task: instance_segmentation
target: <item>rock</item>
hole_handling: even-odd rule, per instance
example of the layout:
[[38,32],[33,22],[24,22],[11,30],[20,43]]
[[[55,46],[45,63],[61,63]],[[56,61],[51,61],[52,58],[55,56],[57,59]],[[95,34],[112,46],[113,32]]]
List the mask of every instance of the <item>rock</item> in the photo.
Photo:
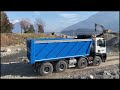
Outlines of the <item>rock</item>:
[[7,52],[11,52],[12,50],[9,48],[6,49]]
[[26,45],[26,42],[23,42],[24,45]]
[[104,73],[105,74],[107,75],[111,75],[110,72],[105,70]]
[[111,73],[113,75],[117,75],[118,73],[117,74],[117,69],[113,69]]
[[25,51],[27,51],[27,48],[24,48]]
[[83,76],[79,76],[78,79],[85,79],[87,78]]
[[86,77],[86,79],[94,79],[93,75],[88,75],[90,76]]
[[115,76],[111,75],[111,73],[107,71],[104,71],[103,76],[104,79],[113,79],[114,77]]
[[18,52],[21,51],[21,48],[17,48],[16,52],[17,50]]
[[81,79],[88,79],[85,77],[81,77]]
[[91,78],[89,79],[94,79],[93,75],[88,76]]
[[114,77],[114,79],[119,79],[119,75],[117,73]]
[[20,57],[21,61],[24,63],[25,63],[29,62],[28,58],[24,57]]

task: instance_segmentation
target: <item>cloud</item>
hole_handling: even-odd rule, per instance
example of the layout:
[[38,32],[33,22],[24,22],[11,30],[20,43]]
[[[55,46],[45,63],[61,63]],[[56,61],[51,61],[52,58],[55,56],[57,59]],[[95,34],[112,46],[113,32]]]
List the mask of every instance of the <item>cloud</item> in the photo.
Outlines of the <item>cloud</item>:
[[67,14],[63,13],[59,15],[61,16],[68,19],[74,18],[78,18],[78,14]]
[[58,22],[63,23],[64,23],[64,27],[72,25],[80,21],[80,16],[77,14],[60,14],[60,16],[64,17]]
[[80,21],[80,16],[81,15],[77,14],[72,13],[74,14],[70,13],[72,14],[69,13],[60,13],[62,14],[58,14],[62,17],[63,17],[60,22],[63,23],[68,26],[76,23]]
[[[33,11],[33,14],[37,15],[44,14],[52,14],[53,12],[51,11]],[[55,10],[54,12],[55,13]],[[56,11],[56,13],[57,13],[57,12]]]
[[35,15],[39,15],[42,14],[38,11],[33,11],[33,14]]
[[16,19],[18,20],[13,20],[9,22],[13,24],[14,24],[18,22],[20,22],[20,20]]

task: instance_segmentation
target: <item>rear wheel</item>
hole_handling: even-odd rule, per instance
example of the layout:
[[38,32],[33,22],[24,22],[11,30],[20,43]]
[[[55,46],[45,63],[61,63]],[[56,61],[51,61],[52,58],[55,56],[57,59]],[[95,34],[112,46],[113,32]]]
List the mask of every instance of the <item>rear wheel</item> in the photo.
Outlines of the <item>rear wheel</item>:
[[52,73],[53,71],[53,65],[51,63],[47,62],[45,63],[44,63],[39,67],[38,72],[41,74],[39,75],[45,76]]
[[93,61],[93,65],[96,66],[100,65],[102,61],[100,57],[99,56],[95,56],[94,60]]
[[62,72],[66,70],[67,68],[67,63],[64,61],[58,61],[55,66],[55,71],[58,72]]
[[86,59],[85,58],[81,58],[79,59],[77,64],[78,68],[81,68],[79,69],[87,67],[87,63],[88,64]]

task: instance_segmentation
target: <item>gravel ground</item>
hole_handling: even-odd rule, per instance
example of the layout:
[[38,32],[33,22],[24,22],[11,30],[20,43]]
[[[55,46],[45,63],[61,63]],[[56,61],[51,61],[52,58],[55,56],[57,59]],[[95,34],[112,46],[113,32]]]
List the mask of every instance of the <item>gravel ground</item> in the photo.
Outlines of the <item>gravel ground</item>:
[[51,74],[47,76],[41,76],[36,73],[33,72],[33,68],[28,64],[18,63],[20,64],[16,63],[18,64],[14,63],[11,63],[13,64],[2,64],[1,77],[1,78],[5,79],[3,78],[8,79],[20,79],[18,78],[23,79],[36,79],[34,78],[41,79],[91,79],[90,76],[93,76],[93,79],[119,79],[119,75],[120,75],[118,64],[116,65],[110,65],[102,67],[91,68],[87,69],[89,68],[85,69],[76,69],[74,68],[68,69],[64,72],[60,73],[56,73],[54,72]]
[[20,53],[15,53],[11,55],[7,55],[3,57],[1,57],[1,63],[10,62],[21,62],[21,58],[20,60],[21,57],[26,57],[27,55],[26,51],[22,50],[20,51],[18,52]]
[[12,55],[20,53],[22,51],[26,51],[26,46],[24,45],[17,45],[15,46],[11,46],[5,47],[1,47],[1,51],[0,49],[1,53],[1,57],[4,57],[9,55],[13,56]]
[[[107,62],[103,63],[99,66],[95,67],[94,66],[90,66],[84,69],[80,69],[72,68],[68,69],[64,72],[60,73],[55,73],[54,71],[51,75],[45,76],[41,76],[34,72],[33,71],[33,67],[28,63],[24,63],[20,60],[22,59],[16,58],[12,59],[12,56],[9,60],[1,59],[2,63],[1,64],[1,78],[10,79],[30,79],[34,78],[35,80],[35,78],[40,79],[85,79],[90,78],[90,74],[91,75],[96,79],[109,79],[113,78],[118,79],[120,74],[119,75],[118,59],[117,62],[117,66],[115,62],[116,61],[109,61],[109,63]],[[117,74],[115,73],[113,72],[117,72]]]

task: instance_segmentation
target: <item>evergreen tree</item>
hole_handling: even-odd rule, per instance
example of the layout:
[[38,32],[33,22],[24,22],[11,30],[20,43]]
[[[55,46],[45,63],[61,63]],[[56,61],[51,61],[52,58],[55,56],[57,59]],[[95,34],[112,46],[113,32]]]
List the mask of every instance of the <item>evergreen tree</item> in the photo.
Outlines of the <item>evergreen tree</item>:
[[6,13],[2,11],[0,13],[1,14],[0,21],[1,22],[0,27],[0,32],[3,33],[12,33],[13,26],[12,22],[11,24],[8,18]]

